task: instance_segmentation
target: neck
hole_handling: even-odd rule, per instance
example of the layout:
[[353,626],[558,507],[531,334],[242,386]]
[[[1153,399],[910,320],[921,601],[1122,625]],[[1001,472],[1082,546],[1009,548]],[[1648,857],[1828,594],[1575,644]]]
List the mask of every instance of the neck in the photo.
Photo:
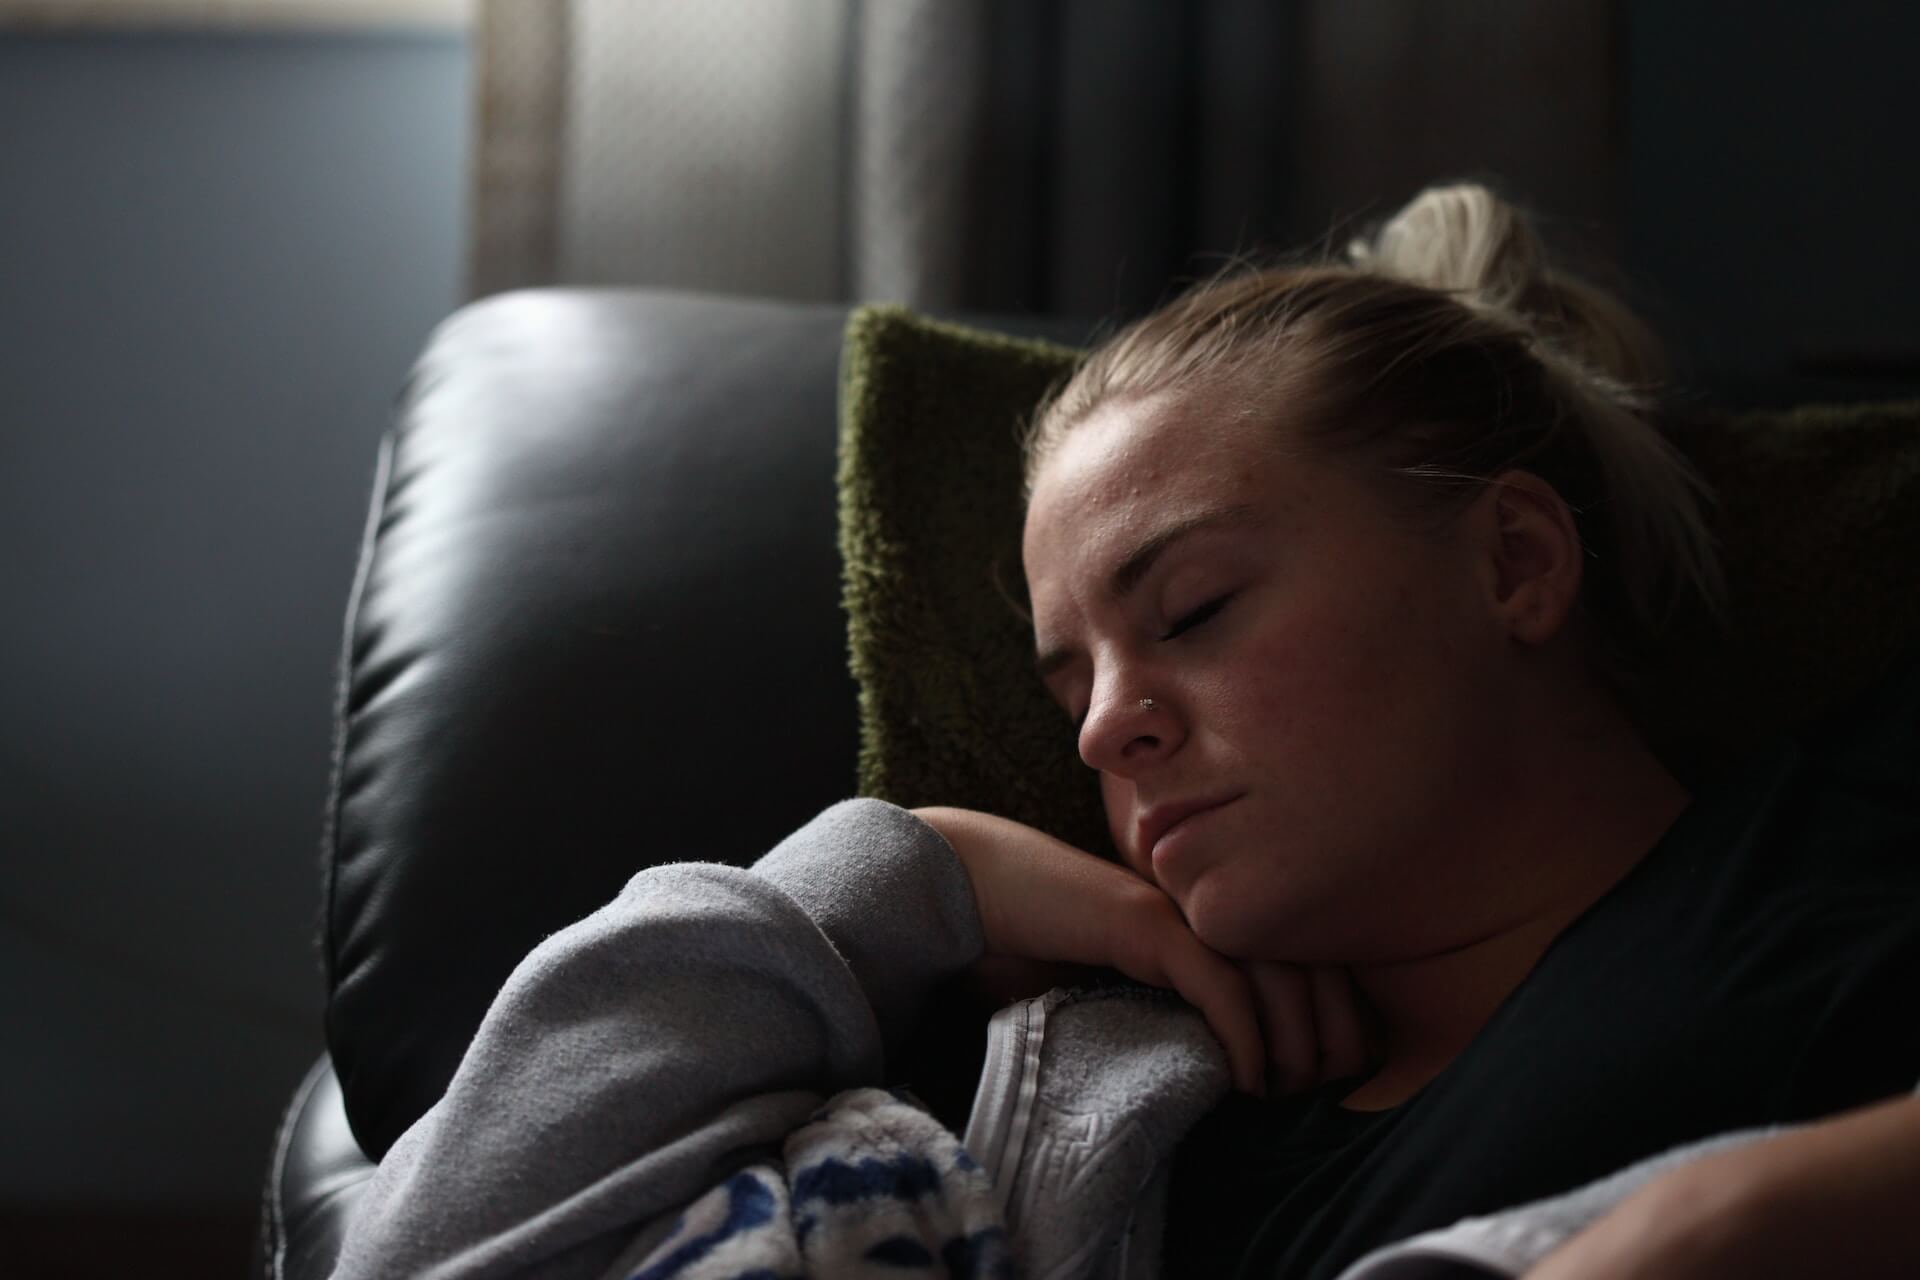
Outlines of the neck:
[[[1351,966],[1355,986],[1381,1037],[1385,1064],[1344,1102],[1360,1111],[1396,1105],[1437,1075],[1468,1045],[1504,1000],[1522,983],[1555,939],[1646,856],[1692,798],[1612,706],[1587,718],[1588,731],[1559,737],[1557,749],[1517,752],[1498,789],[1507,802],[1480,807],[1502,817],[1499,831],[1476,831],[1470,857],[1463,848],[1455,864],[1468,871],[1452,895],[1444,891],[1426,907],[1431,920],[1435,904],[1453,903],[1452,917],[1469,926],[1446,946],[1417,956]],[[1530,803],[1516,807],[1512,797],[1530,797]]]

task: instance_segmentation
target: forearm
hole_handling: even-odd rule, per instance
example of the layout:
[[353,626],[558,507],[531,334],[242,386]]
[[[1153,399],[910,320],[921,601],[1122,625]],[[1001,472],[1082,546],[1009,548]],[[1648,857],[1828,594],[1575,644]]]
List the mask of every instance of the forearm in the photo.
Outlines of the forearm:
[[1909,1278],[1920,1274],[1920,1096],[1909,1095],[1839,1115],[1755,1146],[1743,1225],[1767,1239],[1783,1275],[1842,1275],[1858,1280]]
[[[355,1209],[336,1276],[599,1276],[619,1253],[666,1226],[674,1211],[777,1144],[838,1089],[883,1082],[886,1040],[925,986],[977,948],[964,895],[941,881],[952,853],[900,811],[866,805],[829,809],[750,870],[707,863],[667,864],[640,873],[613,903],[540,944],[515,971],[491,1007],[446,1094],[390,1151]],[[871,909],[874,894],[888,898],[889,912]]]
[[1707,1280],[1735,1276],[1748,1280],[1843,1276],[1851,1280],[1904,1280],[1920,1273],[1920,1097],[1907,1095],[1719,1151],[1677,1166],[1648,1182],[1527,1272],[1528,1280],[1616,1280],[1624,1276],[1657,1275],[1666,1280]]

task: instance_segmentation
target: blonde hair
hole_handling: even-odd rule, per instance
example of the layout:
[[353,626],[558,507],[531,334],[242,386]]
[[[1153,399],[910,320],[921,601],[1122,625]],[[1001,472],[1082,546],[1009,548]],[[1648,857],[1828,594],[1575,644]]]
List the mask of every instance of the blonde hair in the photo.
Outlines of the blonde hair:
[[1587,558],[1579,608],[1594,625],[1594,662],[1604,678],[1623,694],[1635,685],[1656,638],[1678,609],[1695,607],[1724,622],[1726,582],[1703,507],[1713,500],[1708,486],[1651,418],[1663,364],[1656,339],[1628,308],[1599,288],[1553,268],[1526,217],[1482,186],[1467,184],[1426,189],[1373,234],[1350,243],[1345,261],[1237,272],[1201,285],[1096,347],[1036,411],[1025,441],[1027,490],[1062,435],[1111,400],[1227,387],[1317,456],[1366,462],[1398,509],[1444,519],[1466,506],[1501,471],[1522,468],[1550,483],[1572,510]]

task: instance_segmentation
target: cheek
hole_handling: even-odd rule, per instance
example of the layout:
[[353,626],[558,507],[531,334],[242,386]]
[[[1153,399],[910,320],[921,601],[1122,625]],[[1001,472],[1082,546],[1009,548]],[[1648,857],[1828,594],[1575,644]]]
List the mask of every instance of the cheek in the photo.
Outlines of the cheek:
[[1235,718],[1251,747],[1274,766],[1327,785],[1355,782],[1375,769],[1397,770],[1426,757],[1436,736],[1444,737],[1460,686],[1472,683],[1471,655],[1459,621],[1434,594],[1406,581],[1367,600],[1353,594],[1320,599],[1314,607],[1295,610],[1241,651],[1246,670],[1256,673],[1245,685],[1223,690],[1222,709]]
[[1351,602],[1329,601],[1315,609],[1300,608],[1246,642],[1218,672],[1211,698],[1241,752],[1303,779],[1326,772],[1345,773],[1394,716],[1408,711],[1408,699],[1418,697],[1424,674],[1409,667],[1407,648],[1420,642],[1407,634],[1411,619],[1355,609]]

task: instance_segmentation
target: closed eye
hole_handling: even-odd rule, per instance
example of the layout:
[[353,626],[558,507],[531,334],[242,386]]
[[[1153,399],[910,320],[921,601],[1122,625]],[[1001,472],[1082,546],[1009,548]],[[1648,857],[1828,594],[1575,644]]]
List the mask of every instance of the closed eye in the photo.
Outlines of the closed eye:
[[[1234,592],[1229,592],[1202,605],[1175,621],[1171,628],[1159,637],[1162,641],[1173,639],[1213,618],[1233,598]],[[1088,711],[1082,711],[1077,713],[1069,713],[1076,735],[1082,730]]]
[[1172,627],[1159,639],[1170,640],[1204,623],[1216,615],[1232,597],[1232,593],[1228,593],[1202,605],[1175,621]]

